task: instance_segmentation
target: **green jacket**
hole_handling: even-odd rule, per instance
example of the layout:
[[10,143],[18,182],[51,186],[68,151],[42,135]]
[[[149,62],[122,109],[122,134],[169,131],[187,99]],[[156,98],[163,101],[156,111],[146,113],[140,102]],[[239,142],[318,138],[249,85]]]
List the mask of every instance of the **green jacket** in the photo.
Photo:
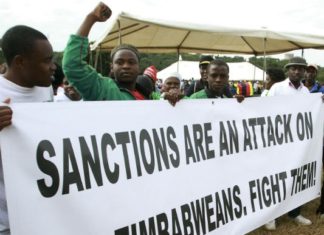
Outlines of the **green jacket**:
[[75,35],[71,35],[65,50],[62,64],[64,73],[71,85],[75,87],[81,94],[84,100],[135,100],[135,97],[126,89],[118,87],[117,83],[112,79],[108,77],[105,77],[99,73],[85,61],[88,53],[88,47],[89,45],[88,38]]
[[216,98],[228,98],[228,97],[224,95],[220,96],[216,96],[210,93],[208,90],[204,89],[202,90],[201,90],[195,93],[190,96],[190,99],[201,99]]

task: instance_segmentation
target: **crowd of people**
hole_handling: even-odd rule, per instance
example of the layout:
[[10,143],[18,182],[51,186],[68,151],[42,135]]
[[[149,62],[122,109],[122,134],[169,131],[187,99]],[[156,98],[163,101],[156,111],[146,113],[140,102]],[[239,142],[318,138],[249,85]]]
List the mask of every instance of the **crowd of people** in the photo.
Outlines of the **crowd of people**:
[[[1,68],[0,81],[0,101],[6,104],[0,105],[0,131],[11,124],[13,113],[9,104],[15,102],[87,101],[140,100],[150,99],[155,100],[166,99],[173,105],[183,99],[234,98],[241,102],[255,91],[261,93],[259,84],[256,86],[246,83],[229,84],[229,67],[227,63],[221,60],[216,60],[211,56],[202,56],[199,63],[201,79],[190,84],[184,83],[180,73],[174,72],[165,79],[161,87],[159,87],[156,68],[152,65],[140,74],[140,53],[134,46],[125,44],[119,45],[111,51],[111,77],[106,77],[97,72],[95,68],[91,67],[87,62],[89,44],[88,35],[93,25],[97,22],[107,21],[111,15],[111,9],[103,3],[99,3],[97,7],[86,16],[76,34],[70,36],[63,56],[62,67],[58,64],[53,62],[53,49],[46,36],[37,30],[27,26],[19,25],[8,29],[2,38],[1,47],[6,60],[6,68]],[[267,69],[265,86],[261,96],[273,96],[299,94],[306,94],[316,92],[324,93],[324,87],[315,80],[319,69],[315,64],[308,65],[304,59],[299,57],[293,57],[285,67],[286,75],[282,69]],[[0,234],[10,234],[6,203],[2,164],[0,158]],[[313,223],[300,214],[300,207],[289,212],[289,216],[298,224],[309,225]],[[321,201],[317,212],[322,220],[324,218],[323,187]],[[270,221],[265,227],[273,231],[276,227],[275,221]]]

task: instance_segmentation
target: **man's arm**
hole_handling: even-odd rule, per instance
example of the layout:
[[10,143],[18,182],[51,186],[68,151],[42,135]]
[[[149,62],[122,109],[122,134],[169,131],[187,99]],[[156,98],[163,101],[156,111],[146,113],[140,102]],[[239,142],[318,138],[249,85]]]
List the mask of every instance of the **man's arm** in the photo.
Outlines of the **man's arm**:
[[88,37],[90,31],[94,23],[99,22],[103,22],[109,19],[111,15],[112,12],[108,6],[101,2],[95,7],[95,9],[88,14],[79,28],[76,34],[80,36],[87,37]]
[[[85,100],[107,100],[107,93],[111,94],[113,92],[107,92],[105,89],[111,88],[116,90],[117,88],[114,82],[110,79],[105,78],[100,74],[91,66],[88,64],[87,60],[89,43],[87,37],[94,23],[106,21],[110,17],[111,13],[110,9],[103,3],[99,3],[85,18],[79,28],[76,35],[71,35],[66,48],[65,49],[62,63],[64,72],[69,82],[73,86],[79,91]],[[107,83],[112,83],[108,87]]]

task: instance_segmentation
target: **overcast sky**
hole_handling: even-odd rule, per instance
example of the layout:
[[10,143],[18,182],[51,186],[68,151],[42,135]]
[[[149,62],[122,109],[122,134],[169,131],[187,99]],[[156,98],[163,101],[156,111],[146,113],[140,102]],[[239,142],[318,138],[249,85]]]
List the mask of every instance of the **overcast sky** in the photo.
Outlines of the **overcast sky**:
[[[209,0],[199,0],[199,5],[204,7],[205,17],[199,17],[197,21],[206,19],[235,27],[241,27],[245,28],[250,27],[266,27],[274,29],[283,30],[321,35],[324,36],[324,15],[322,12],[324,8],[324,0],[274,0],[270,1],[254,0],[227,0],[223,1]],[[37,0],[0,0],[0,38],[8,28],[18,24],[24,24],[35,28],[47,35],[55,51],[61,51],[65,48],[69,35],[76,31],[86,14],[94,8],[98,2],[97,0],[57,0],[53,1]],[[190,11],[194,12],[198,10],[197,6],[193,7],[196,3],[186,0],[110,0],[104,2],[110,6],[113,11],[118,8],[127,10],[153,12],[157,9],[156,14],[161,14],[168,18],[181,17],[182,13]],[[310,63],[314,63],[324,66],[324,50],[305,50],[304,54],[306,59]],[[105,23],[97,23],[89,35],[90,40],[94,40],[100,37],[104,33],[105,27]],[[301,51],[294,51],[294,55],[301,55]],[[284,55],[276,55],[272,57],[282,58]],[[193,13],[191,17],[196,17]]]

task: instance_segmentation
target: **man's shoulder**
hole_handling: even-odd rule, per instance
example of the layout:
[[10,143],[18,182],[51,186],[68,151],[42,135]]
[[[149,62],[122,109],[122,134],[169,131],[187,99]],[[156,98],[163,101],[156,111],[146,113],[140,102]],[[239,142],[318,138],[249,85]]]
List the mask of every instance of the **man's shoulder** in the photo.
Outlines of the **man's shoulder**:
[[316,89],[317,91],[314,92],[319,92],[324,93],[324,85],[322,85],[318,82],[315,83]]
[[207,98],[207,95],[204,89],[202,90],[201,90],[197,92],[196,92],[189,97],[192,99]]

